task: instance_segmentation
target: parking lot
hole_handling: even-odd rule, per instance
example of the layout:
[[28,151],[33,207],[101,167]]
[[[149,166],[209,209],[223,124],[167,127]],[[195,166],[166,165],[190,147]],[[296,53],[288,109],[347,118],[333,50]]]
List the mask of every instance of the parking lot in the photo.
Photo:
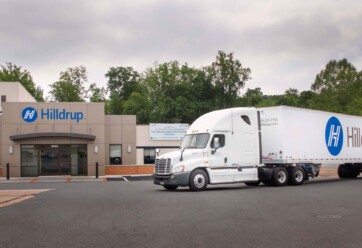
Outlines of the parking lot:
[[362,237],[360,233],[362,198],[362,178],[355,180],[340,180],[336,178],[325,178],[308,182],[302,186],[277,188],[268,186],[250,187],[241,184],[218,186],[211,186],[204,192],[191,192],[186,188],[171,192],[153,184],[151,180],[131,181],[108,181],[59,183],[16,183],[0,184],[0,190],[31,190],[48,189],[49,191],[39,192],[31,198],[12,205],[0,208],[0,221],[1,247],[156,247],[337,247],[361,247]]

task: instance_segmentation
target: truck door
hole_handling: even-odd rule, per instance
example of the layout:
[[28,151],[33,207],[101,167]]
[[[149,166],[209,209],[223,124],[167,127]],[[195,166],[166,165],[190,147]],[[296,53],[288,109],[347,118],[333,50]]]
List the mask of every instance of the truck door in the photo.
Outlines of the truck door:
[[210,179],[211,183],[222,183],[233,182],[234,178],[234,173],[231,165],[228,160],[228,150],[226,134],[221,133],[219,134],[214,134],[211,140],[209,149],[208,150],[208,157],[210,172]]
[[233,135],[231,135],[229,139],[230,143],[229,150],[230,158],[230,162],[232,166],[236,167],[234,178],[234,182],[238,182],[251,181],[257,180],[257,167],[259,155],[259,139],[258,126],[259,126],[257,114],[254,109],[254,111],[247,111],[234,116],[233,121],[234,130]]
[[238,147],[237,153],[241,157],[232,165],[237,166],[237,170],[235,172],[234,182],[238,182],[249,181],[257,180],[257,168],[255,159],[256,155],[255,133],[251,132],[244,132],[239,135],[242,141]]

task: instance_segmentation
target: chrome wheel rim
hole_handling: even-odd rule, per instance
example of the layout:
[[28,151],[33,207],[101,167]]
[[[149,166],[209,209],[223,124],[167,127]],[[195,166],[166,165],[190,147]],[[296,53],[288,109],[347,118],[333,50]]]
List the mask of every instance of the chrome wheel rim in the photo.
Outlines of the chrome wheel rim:
[[297,182],[301,182],[303,179],[303,175],[302,171],[298,170],[295,172],[295,179]]
[[286,173],[284,171],[280,171],[280,173],[279,171],[277,175],[279,183],[285,183],[286,181]]
[[205,177],[203,175],[199,174],[197,174],[194,178],[194,185],[198,188],[202,188],[205,184],[206,180],[205,182]]

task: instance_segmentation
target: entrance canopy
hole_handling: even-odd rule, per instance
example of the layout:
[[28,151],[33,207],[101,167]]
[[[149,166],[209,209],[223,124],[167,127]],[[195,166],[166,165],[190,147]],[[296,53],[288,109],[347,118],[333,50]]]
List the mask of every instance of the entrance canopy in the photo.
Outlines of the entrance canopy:
[[52,137],[56,137],[77,138],[91,140],[95,140],[96,136],[92,135],[82,134],[76,133],[72,133],[52,132],[45,132],[43,133],[33,133],[25,134],[13,135],[9,137],[11,139],[9,140],[15,141],[27,139],[37,138],[48,137],[46,138]]

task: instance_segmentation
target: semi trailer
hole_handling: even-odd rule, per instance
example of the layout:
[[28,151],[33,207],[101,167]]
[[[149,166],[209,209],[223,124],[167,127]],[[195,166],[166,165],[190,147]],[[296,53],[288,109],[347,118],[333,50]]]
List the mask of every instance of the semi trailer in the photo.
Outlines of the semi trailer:
[[322,164],[332,164],[337,166],[339,178],[356,178],[362,170],[362,117],[353,116],[284,106],[256,108],[233,108],[214,111],[201,116],[189,127],[179,150],[161,155],[156,157],[153,178],[154,184],[160,185],[169,190],[174,190],[180,187],[188,187],[193,191],[203,191],[210,184],[244,183],[249,186],[256,186],[261,183],[274,186],[297,185],[302,185],[305,181],[318,176]]

